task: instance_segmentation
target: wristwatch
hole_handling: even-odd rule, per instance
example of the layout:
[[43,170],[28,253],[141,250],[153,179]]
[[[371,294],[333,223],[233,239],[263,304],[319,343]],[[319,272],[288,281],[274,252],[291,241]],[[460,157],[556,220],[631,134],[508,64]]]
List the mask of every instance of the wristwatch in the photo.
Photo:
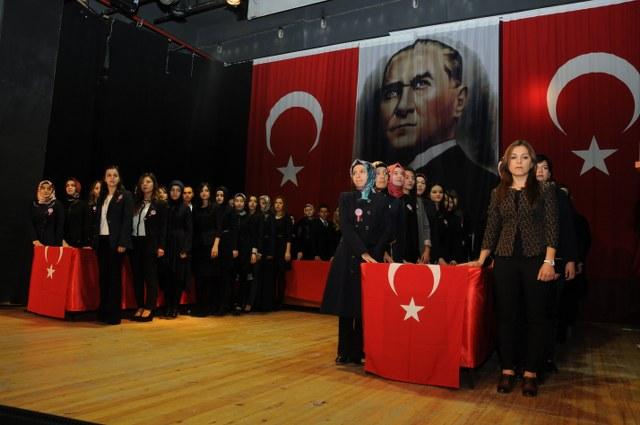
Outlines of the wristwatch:
[[545,263],[546,263],[552,266],[555,266],[555,261],[553,259],[551,260],[546,259],[542,262]]

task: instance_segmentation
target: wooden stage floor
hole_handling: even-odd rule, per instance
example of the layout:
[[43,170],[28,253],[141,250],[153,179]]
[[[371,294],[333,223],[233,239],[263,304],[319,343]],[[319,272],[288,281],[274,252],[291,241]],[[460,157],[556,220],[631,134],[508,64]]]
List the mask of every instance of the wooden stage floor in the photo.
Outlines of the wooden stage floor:
[[1,308],[0,313],[0,404],[106,424],[161,424],[178,423],[211,424],[597,424],[640,423],[640,331],[611,325],[585,325],[559,363],[561,371],[541,386],[538,398],[524,398],[519,391],[506,395],[496,394],[497,364],[495,356],[476,372],[476,389],[454,390],[389,381],[364,373],[360,367],[338,367],[334,365],[337,319],[309,312],[293,311],[220,318],[195,318],[181,315],[176,321],[157,319],[150,323],[123,322],[121,326],[106,327],[90,322],[69,322],[35,316],[18,308]]

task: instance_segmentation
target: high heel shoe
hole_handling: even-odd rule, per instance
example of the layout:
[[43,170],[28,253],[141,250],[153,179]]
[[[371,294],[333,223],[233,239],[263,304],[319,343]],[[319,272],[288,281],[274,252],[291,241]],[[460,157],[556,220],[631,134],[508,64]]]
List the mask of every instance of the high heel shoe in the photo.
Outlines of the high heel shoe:
[[144,312],[150,310],[144,310],[143,312],[137,319],[138,322],[150,322],[152,321],[154,316],[153,311],[150,311],[148,315],[146,316],[144,316]]
[[538,383],[536,377],[530,377],[524,376],[523,381],[522,394],[527,397],[536,397],[538,392]]
[[507,374],[503,373],[497,386],[497,392],[504,394],[510,393],[513,389],[515,384],[515,374]]

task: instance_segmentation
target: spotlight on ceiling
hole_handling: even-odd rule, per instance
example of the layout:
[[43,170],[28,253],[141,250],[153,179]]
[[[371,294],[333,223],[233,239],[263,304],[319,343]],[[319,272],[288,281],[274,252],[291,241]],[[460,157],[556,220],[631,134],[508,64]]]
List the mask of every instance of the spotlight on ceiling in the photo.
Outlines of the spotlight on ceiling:
[[240,5],[241,1],[242,0],[226,0],[226,3],[231,6],[236,7]]

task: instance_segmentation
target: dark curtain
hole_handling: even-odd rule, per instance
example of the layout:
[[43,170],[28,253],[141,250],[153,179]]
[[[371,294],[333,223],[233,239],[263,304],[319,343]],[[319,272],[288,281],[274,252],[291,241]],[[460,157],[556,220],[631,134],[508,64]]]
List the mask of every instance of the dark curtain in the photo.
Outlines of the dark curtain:
[[65,11],[45,171],[45,175],[62,187],[65,178],[72,176],[79,178],[88,189],[90,182],[101,177],[105,165],[118,164],[126,186],[132,190],[141,172],[152,171],[164,185],[176,178],[195,186],[206,180],[214,185],[224,184],[236,191],[242,190],[244,185],[245,150],[251,75],[251,64],[228,67],[181,51],[172,51],[175,47],[158,35],[134,25],[117,21],[111,24],[75,4],[67,4]]

